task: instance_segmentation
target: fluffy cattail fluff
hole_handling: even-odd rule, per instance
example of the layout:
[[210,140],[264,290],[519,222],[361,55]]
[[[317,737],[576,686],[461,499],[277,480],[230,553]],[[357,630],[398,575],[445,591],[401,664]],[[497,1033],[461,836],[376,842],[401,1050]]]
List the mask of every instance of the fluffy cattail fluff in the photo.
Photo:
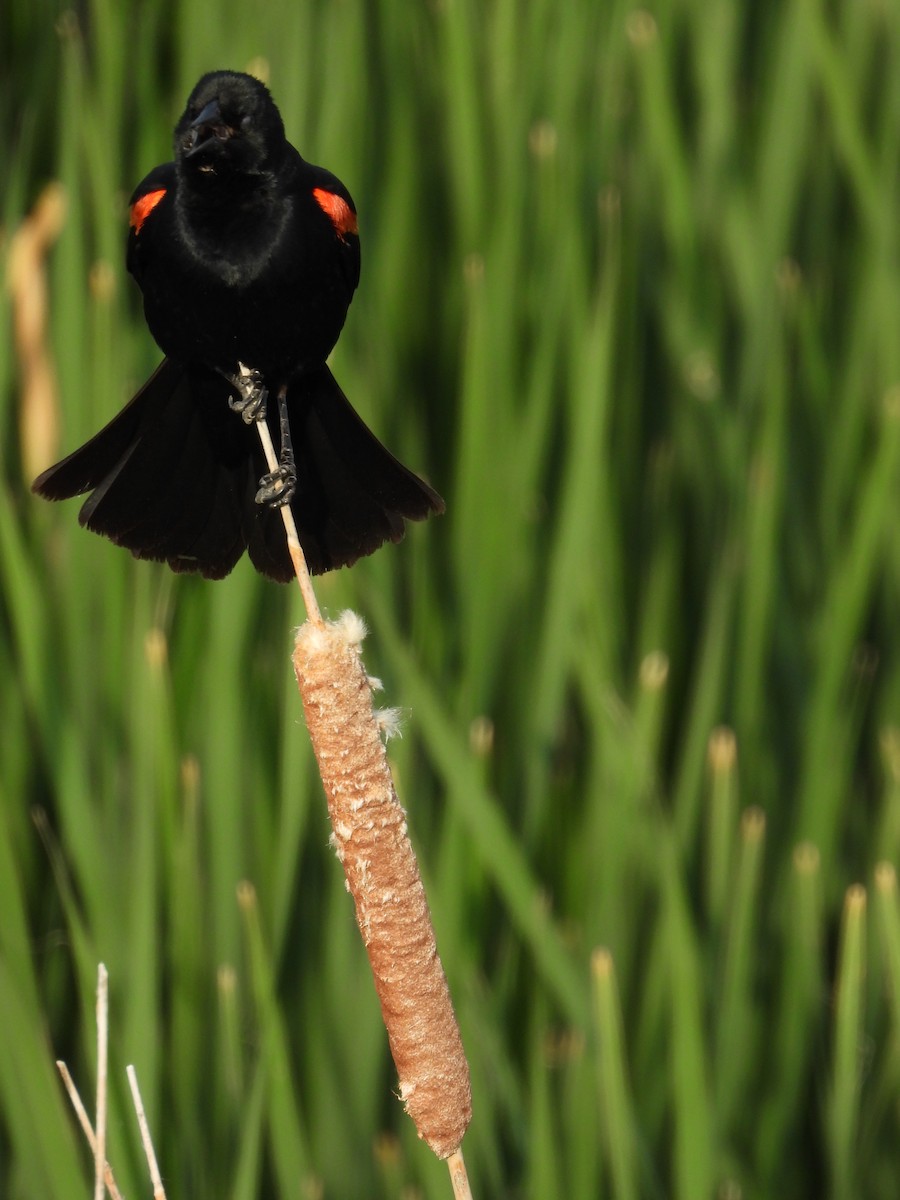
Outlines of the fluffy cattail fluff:
[[401,808],[394,789],[379,725],[372,704],[372,685],[362,664],[359,646],[366,632],[362,620],[348,611],[338,621],[320,625],[308,622],[298,630],[293,660],[310,736],[327,796],[335,848],[344,869],[369,959],[399,1079],[400,1096],[420,1135],[440,1159],[457,1151],[472,1114],[469,1073],[444,973],[437,952],[429,910]]

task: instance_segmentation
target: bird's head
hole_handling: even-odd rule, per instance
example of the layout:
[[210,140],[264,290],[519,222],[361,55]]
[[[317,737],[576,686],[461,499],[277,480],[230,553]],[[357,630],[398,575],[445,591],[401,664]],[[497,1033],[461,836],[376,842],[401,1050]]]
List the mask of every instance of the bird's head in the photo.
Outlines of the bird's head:
[[264,84],[250,75],[228,71],[218,71],[203,76],[192,91],[183,114],[175,128],[174,146],[176,162],[181,176],[199,183],[205,179],[210,183],[219,178],[233,180],[243,177],[249,179],[267,174],[276,168],[287,145],[281,116]]

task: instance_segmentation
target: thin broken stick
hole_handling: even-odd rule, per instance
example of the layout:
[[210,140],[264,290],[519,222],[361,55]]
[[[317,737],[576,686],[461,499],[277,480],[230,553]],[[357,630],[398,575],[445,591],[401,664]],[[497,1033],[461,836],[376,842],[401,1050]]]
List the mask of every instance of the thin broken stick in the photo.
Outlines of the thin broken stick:
[[133,1065],[128,1065],[126,1071],[138,1120],[144,1150],[154,1191],[154,1200],[167,1200],[162,1182],[145,1112],[137,1081],[136,1071]]
[[108,973],[102,962],[98,967],[98,976],[96,1010],[97,1032],[97,1055],[98,1059],[97,1074],[96,1115],[95,1173],[94,1200],[103,1200],[104,1191],[106,1156],[107,1100],[108,1066]]
[[[97,1143],[92,1125],[66,1065],[63,1061],[57,1059],[56,1066],[60,1073],[63,1083],[92,1153],[96,1155],[96,1149]],[[112,1200],[123,1200],[117,1186],[109,1163],[104,1162],[104,1178],[107,1190]]]
[[[112,1200],[123,1200],[115,1181],[112,1170],[105,1156],[105,1138],[107,1107],[108,1056],[108,975],[103,963],[98,966],[97,1005],[98,1066],[96,1134],[65,1063],[58,1060],[56,1065],[95,1160],[95,1200],[103,1200],[104,1185]],[[167,1200],[150,1137],[148,1125],[133,1066],[127,1066],[127,1072],[154,1191],[154,1200]]]

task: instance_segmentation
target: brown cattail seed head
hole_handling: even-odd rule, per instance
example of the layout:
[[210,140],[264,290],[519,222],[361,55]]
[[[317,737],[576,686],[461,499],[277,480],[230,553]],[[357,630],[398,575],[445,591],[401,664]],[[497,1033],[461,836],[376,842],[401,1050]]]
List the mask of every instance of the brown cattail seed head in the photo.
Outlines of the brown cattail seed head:
[[373,712],[371,682],[364,671],[359,646],[366,632],[360,618],[350,612],[322,627],[307,623],[298,630],[293,660],[309,732],[325,789],[333,830],[333,843],[344,869],[369,959],[399,1079],[400,1095],[420,1134],[437,1156],[444,1159],[458,1149],[472,1113],[469,1073],[444,973],[438,956],[428,906],[407,832],[405,816],[395,793],[378,722]]

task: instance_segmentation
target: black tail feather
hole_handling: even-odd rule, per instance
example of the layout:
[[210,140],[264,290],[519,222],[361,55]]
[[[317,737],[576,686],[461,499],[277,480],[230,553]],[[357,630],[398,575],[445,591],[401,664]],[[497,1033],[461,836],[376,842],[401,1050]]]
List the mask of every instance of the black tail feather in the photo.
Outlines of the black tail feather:
[[79,513],[79,523],[130,550],[138,558],[165,561],[176,571],[196,571],[215,579],[228,574],[246,547],[240,524],[250,466],[245,451],[230,434],[234,419],[227,407],[228,386],[209,373],[198,378],[167,358],[121,413],[84,446],[38,477],[32,488],[49,499],[62,499],[94,489]]
[[159,395],[153,419],[145,424],[126,462],[85,504],[78,519],[87,527],[132,550],[136,557],[165,561],[177,572],[196,571],[211,579],[227,576],[246,548],[241,519],[250,484],[251,466],[246,449],[247,433],[227,408],[228,386],[214,375],[181,372],[169,395]]
[[138,436],[142,425],[148,418],[148,407],[155,396],[157,387],[166,387],[181,373],[179,368],[165,358],[158,368],[122,411],[90,440],[58,463],[41,473],[32,483],[32,491],[49,500],[61,500],[80,495],[99,486],[121,461]]
[[[254,503],[257,480],[267,470],[255,431],[228,408],[228,385],[212,371],[185,368],[167,358],[123,411],[90,441],[37,478],[32,489],[53,501],[93,491],[78,516],[84,526],[131,550],[136,557],[167,562],[175,571],[196,571],[208,578],[225,577],[247,547],[254,566],[265,576],[287,582],[293,574],[280,512]],[[388,541],[400,541],[406,519],[418,520],[445,509],[441,497],[387,452],[356,414],[325,365],[290,385],[288,406],[299,480],[291,507],[310,570],[316,574],[353,563]],[[271,411],[268,418],[277,445],[277,414]]]
[[[289,390],[288,407],[297,463],[298,485],[291,507],[309,569],[314,574],[349,565],[379,548],[385,541],[398,542],[404,535],[404,519],[419,520],[445,509],[441,497],[393,456],[371,432],[352,407],[326,365],[316,370],[306,374]],[[250,554],[258,568],[264,570],[254,555],[255,543],[250,541]]]

